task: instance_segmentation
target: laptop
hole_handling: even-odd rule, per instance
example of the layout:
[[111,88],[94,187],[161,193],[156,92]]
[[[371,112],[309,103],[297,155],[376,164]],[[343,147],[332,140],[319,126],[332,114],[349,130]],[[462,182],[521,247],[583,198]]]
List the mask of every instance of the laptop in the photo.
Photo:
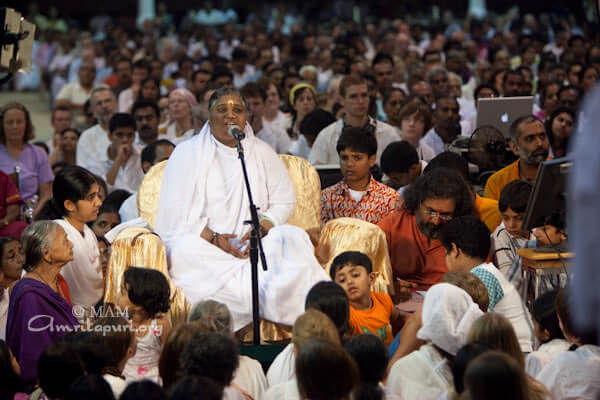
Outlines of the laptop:
[[506,138],[510,138],[510,127],[514,121],[520,117],[533,114],[533,96],[524,96],[521,97],[482,98],[478,100],[477,107],[477,119],[476,128],[487,125],[490,125],[498,129]]

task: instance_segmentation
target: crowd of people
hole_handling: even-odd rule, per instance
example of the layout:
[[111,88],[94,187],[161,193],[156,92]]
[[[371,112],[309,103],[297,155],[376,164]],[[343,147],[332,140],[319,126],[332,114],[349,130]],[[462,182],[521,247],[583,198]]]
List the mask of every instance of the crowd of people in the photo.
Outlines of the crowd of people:
[[[162,4],[159,17],[134,27],[114,24],[109,17],[95,18],[85,29],[69,28],[55,13],[48,19],[33,9],[40,31],[34,49],[35,71],[16,80],[21,85],[37,73],[40,88],[47,91],[52,104],[50,141],[38,142],[28,106],[11,101],[0,108],[0,341],[1,399],[181,399],[197,397],[215,399],[596,399],[600,391],[600,351],[595,332],[583,331],[574,323],[569,271],[539,277],[525,271],[519,248],[566,246],[568,234],[566,209],[548,217],[545,225],[528,230],[522,224],[538,171],[545,160],[567,156],[584,115],[582,100],[593,90],[600,73],[600,28],[585,21],[549,14],[544,25],[530,15],[511,15],[459,21],[446,17],[429,25],[403,19],[314,25],[296,18],[250,19],[241,26],[227,21],[231,13],[209,14],[210,8],[176,26]],[[533,96],[533,106],[510,124],[505,166],[491,172],[468,160],[456,143],[477,131],[478,99]],[[241,333],[252,321],[249,202],[238,157],[238,141],[243,149],[253,198],[258,208],[266,266],[258,268],[260,317],[284,334],[275,338],[287,344],[268,368],[240,352]],[[305,229],[286,223],[312,187],[295,185],[281,156],[295,156],[307,170],[339,168],[340,179],[320,191],[320,228]],[[344,239],[350,246],[325,262],[318,257],[321,231],[351,218],[367,224],[385,237],[387,265],[353,246],[350,232]],[[112,245],[131,228],[155,236],[156,252],[142,265],[129,262]],[[146,177],[160,170],[162,175],[154,216],[141,215],[140,205],[148,200],[140,189]],[[176,318],[176,299],[182,292],[185,302],[182,319]],[[141,233],[123,245],[132,252]],[[372,290],[377,279],[385,280],[385,290]],[[231,134],[232,129],[244,132],[241,140]]]

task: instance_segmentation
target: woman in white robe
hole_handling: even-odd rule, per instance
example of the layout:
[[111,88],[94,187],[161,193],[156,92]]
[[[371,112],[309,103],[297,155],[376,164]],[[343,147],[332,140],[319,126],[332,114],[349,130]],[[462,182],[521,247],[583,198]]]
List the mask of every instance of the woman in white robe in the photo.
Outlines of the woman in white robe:
[[65,230],[67,237],[73,244],[73,253],[74,259],[66,264],[61,271],[61,273],[68,285],[75,316],[82,322],[87,317],[91,316],[91,311],[94,306],[102,297],[104,284],[99,250],[95,234],[86,224],[96,219],[102,202],[99,196],[99,186],[94,176],[83,168],[76,166],[70,166],[63,169],[56,177],[53,183],[53,199],[49,201],[48,209],[59,225]]
[[271,321],[291,325],[304,310],[304,299],[309,289],[317,282],[329,279],[314,256],[314,249],[306,232],[296,227],[284,225],[294,208],[295,196],[292,183],[283,163],[269,146],[256,138],[247,122],[247,107],[239,92],[232,89],[219,89],[209,100],[210,118],[198,135],[177,146],[167,165],[163,178],[155,229],[168,247],[171,267],[170,272],[175,285],[182,288],[191,304],[210,298],[226,304],[232,313],[235,331],[251,322],[251,270],[246,248],[249,228],[243,222],[250,219],[249,203],[235,140],[227,131],[234,124],[243,128],[246,136],[242,141],[253,199],[257,206],[264,236],[263,241],[268,271],[259,266],[259,295],[261,316]]

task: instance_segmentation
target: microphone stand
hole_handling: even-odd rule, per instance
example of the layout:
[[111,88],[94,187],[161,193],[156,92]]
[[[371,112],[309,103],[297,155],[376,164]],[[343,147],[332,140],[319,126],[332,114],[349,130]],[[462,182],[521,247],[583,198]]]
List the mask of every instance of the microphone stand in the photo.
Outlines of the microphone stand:
[[260,224],[256,205],[254,204],[248,177],[243,149],[241,141],[242,137],[238,137],[236,145],[244,176],[245,184],[247,190],[250,207],[251,220],[244,221],[244,224],[251,225],[249,251],[249,256],[251,267],[252,301],[253,337],[253,345],[260,345],[260,327],[259,304],[258,269],[258,265],[259,255],[263,270],[267,271],[267,265],[262,243],[262,239],[260,235]]

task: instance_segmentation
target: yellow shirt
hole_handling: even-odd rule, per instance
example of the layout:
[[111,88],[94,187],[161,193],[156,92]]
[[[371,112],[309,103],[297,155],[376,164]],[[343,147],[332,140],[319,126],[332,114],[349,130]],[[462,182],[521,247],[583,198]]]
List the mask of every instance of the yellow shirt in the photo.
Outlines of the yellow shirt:
[[488,180],[485,187],[484,196],[487,198],[493,199],[497,201],[499,200],[502,189],[509,183],[515,180],[520,180],[519,167],[519,159],[493,174]]
[[482,220],[490,231],[493,232],[502,221],[502,216],[499,209],[498,205],[498,201],[493,199],[483,197],[476,195],[474,206],[480,219]]

